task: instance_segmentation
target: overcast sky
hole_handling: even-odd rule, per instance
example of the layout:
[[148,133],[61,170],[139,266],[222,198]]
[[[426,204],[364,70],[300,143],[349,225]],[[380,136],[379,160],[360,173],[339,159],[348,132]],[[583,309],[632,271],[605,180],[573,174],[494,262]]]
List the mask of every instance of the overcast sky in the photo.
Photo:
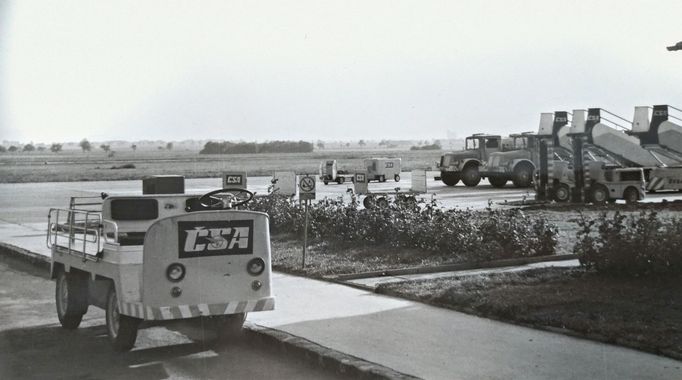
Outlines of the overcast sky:
[[682,0],[638,1],[428,1],[374,0],[342,1],[299,0],[285,1],[0,1],[0,140],[50,142],[121,139],[241,139],[262,141],[276,139],[425,139],[445,137],[449,129],[461,137],[474,132],[504,133],[537,130],[540,112],[600,106],[631,119],[634,105],[670,104],[682,107],[682,52],[668,52],[665,47],[682,40]]

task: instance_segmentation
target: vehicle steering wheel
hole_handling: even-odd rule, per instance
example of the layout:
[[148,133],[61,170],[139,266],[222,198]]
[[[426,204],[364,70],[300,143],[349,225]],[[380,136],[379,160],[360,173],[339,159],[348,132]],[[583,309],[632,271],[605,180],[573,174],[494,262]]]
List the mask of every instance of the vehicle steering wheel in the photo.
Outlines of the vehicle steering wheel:
[[[235,188],[223,188],[206,193],[199,198],[199,202],[201,206],[210,209],[230,209],[247,203],[253,199],[254,193],[245,189]],[[247,198],[243,199],[239,196],[241,194],[246,194]],[[224,198],[217,195],[229,195],[229,197]],[[233,199],[241,199],[239,201],[233,203]]]

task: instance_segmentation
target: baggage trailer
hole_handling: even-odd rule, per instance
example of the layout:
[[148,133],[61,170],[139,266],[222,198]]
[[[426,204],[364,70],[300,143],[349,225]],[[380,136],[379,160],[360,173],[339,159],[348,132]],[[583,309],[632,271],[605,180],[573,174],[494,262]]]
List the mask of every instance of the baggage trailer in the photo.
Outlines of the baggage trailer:
[[364,160],[364,166],[367,170],[368,182],[373,180],[381,182],[385,182],[387,178],[393,178],[396,182],[400,182],[401,164],[401,158],[372,158]]
[[105,309],[108,338],[116,351],[128,351],[134,346],[140,324],[145,321],[163,322],[180,320],[201,321],[213,327],[218,336],[227,337],[241,329],[247,313],[274,309],[271,282],[270,240],[267,214],[234,209],[252,199],[254,194],[244,189],[224,188],[201,195],[191,195],[183,193],[103,196],[99,203],[90,201],[90,208],[85,208],[78,198],[73,198],[68,209],[51,208],[48,215],[47,245],[51,250],[51,278],[56,280],[55,294],[58,319],[65,329],[76,330],[90,305]]

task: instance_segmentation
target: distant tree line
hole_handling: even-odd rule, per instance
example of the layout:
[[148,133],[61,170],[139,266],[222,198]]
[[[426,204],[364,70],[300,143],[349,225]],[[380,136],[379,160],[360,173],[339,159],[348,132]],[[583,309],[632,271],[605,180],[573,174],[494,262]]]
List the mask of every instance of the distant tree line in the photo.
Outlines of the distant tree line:
[[433,144],[418,146],[413,146],[409,149],[412,150],[439,150],[442,148],[440,144],[439,143],[435,143]]
[[301,141],[296,142],[292,141],[274,141],[265,143],[247,142],[242,142],[238,143],[228,142],[207,142],[204,147],[199,154],[233,154],[256,153],[302,153],[313,152],[314,146],[312,143]]

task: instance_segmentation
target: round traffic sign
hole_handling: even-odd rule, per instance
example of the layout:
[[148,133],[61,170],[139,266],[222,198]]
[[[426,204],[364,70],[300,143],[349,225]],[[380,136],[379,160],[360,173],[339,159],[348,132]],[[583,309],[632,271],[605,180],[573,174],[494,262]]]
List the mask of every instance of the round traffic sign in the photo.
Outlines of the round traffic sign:
[[310,192],[314,191],[315,187],[315,180],[314,178],[310,176],[306,176],[301,179],[299,185],[300,189],[304,192]]

